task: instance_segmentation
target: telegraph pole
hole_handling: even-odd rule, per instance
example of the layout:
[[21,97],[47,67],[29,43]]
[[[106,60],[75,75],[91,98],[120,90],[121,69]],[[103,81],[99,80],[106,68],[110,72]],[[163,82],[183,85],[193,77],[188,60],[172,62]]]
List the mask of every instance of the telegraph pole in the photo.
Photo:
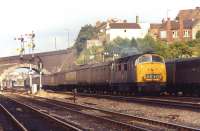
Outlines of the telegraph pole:
[[54,40],[55,50],[57,50],[57,41],[55,36]]
[[69,33],[69,29],[68,32],[68,47],[67,48],[71,47],[70,46]]
[[39,91],[41,91],[42,87],[42,70],[43,66],[41,58],[38,56],[39,60],[39,66],[38,64],[39,72]]
[[65,30],[67,33],[67,48],[71,47],[70,46],[70,44],[69,33],[69,29],[66,28]]
[[30,67],[29,70],[29,79],[30,87],[32,90],[32,67],[30,62],[29,67]]

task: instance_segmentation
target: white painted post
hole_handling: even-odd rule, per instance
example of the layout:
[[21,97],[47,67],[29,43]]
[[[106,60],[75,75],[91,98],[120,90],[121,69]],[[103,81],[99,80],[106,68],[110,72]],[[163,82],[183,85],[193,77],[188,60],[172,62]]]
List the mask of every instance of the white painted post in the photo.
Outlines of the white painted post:
[[103,53],[103,63],[105,61],[105,57]]
[[30,85],[30,89],[32,92],[32,67],[30,63],[29,75]]
[[3,81],[1,79],[1,92],[3,89]]
[[41,91],[42,87],[42,71],[40,71],[40,80],[39,91]]

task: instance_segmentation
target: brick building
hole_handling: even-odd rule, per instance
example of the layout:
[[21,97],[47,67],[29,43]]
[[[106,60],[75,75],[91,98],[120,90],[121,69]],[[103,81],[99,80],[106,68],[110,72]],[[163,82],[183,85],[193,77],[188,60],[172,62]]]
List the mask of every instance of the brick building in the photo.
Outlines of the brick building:
[[196,38],[196,34],[199,30],[200,32],[200,8],[198,7],[194,9],[184,10],[180,10],[175,20],[170,20],[170,18],[169,18],[165,21],[163,18],[162,23],[154,24],[150,24],[149,34],[154,38],[156,39],[160,39],[166,41],[170,43],[177,40],[182,41],[187,40],[191,40]]
[[186,19],[191,19],[189,20],[194,19],[200,19],[200,7],[196,7],[195,9],[192,9],[180,10],[176,18],[178,21],[179,18]]

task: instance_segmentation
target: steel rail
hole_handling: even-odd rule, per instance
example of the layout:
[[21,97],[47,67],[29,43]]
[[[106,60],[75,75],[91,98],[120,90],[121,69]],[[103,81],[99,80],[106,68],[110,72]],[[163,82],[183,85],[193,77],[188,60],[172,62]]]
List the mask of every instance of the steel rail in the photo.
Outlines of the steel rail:
[[15,102],[16,103],[35,112],[36,113],[45,118],[52,120],[58,125],[62,127],[66,128],[66,130],[70,130],[69,129],[72,131],[74,130],[75,131],[81,131],[85,130],[85,129],[78,126],[76,127],[75,125],[71,125],[71,123],[64,122],[46,113],[44,113],[41,111],[37,109],[36,109],[33,107],[29,105],[24,104],[9,97],[5,97],[8,99]]
[[[196,109],[200,109],[200,104],[197,103],[187,102],[180,101],[181,99],[182,98],[178,99],[169,99],[171,100],[157,98],[143,97],[144,98],[140,97],[132,97],[118,96],[108,95],[92,94],[82,93],[78,93],[77,96],[85,96],[89,97],[102,98],[116,100],[132,102],[136,102],[150,104],[148,103],[153,104],[165,105],[168,106],[182,108],[193,110]],[[70,92],[65,92],[63,93],[59,91],[58,93],[63,94],[65,94],[74,95]],[[185,97],[184,99],[186,99]]]
[[0,107],[2,111],[6,114],[8,119],[10,119],[14,125],[16,125],[17,128],[22,131],[28,131],[15,117],[1,104],[0,103]]
[[[51,100],[55,102],[57,101],[57,103],[63,103],[67,105],[68,104],[75,106],[79,106],[84,108],[89,109],[100,111],[106,113],[108,113],[118,115],[129,117],[134,118],[132,119],[137,120],[141,122],[146,122],[156,125],[165,127],[170,128],[176,129],[179,130],[185,130],[183,131],[188,130],[186,131],[194,130],[198,130],[200,131],[200,129],[198,128],[191,127],[179,124],[177,124],[161,121],[155,120],[147,118],[135,116],[127,114],[117,112],[113,111],[109,111],[104,109],[94,108],[96,107],[91,107],[79,104],[75,104],[66,102],[60,102],[62,101],[53,100],[53,99]],[[45,98],[43,99],[47,99],[50,100],[52,99]]]
[[[113,125],[117,125],[121,127],[127,129],[125,130],[130,130],[130,131],[134,130],[145,131],[153,131],[153,130],[138,126],[137,126],[130,124],[122,122],[115,120],[114,120],[111,118],[107,118],[91,114],[85,113],[81,111],[70,108],[67,108],[67,106],[63,106],[63,105],[56,104],[57,100],[55,103],[55,100],[53,104],[51,101],[51,103],[44,101],[40,101],[40,102],[51,105],[52,106],[60,107],[60,108],[76,113],[81,114],[86,116],[96,118],[94,119],[100,120],[105,122],[106,121],[112,123]],[[30,98],[25,98],[28,100],[30,100]],[[37,101],[39,100],[35,100],[33,101]],[[86,108],[89,109],[91,108]],[[21,95],[20,97],[22,97]],[[23,99],[25,99],[24,97]],[[31,100],[33,100],[32,98]],[[108,112],[107,113],[108,115]]]
[[[53,99],[46,98],[40,97],[36,97],[34,98],[38,98],[42,99],[47,100],[49,101],[43,101],[41,102],[47,103],[51,102],[51,104],[55,106],[59,106],[63,108],[65,108],[70,105],[73,106],[81,107],[82,108],[94,110],[109,114],[112,114],[124,117],[128,117],[134,119],[132,120],[136,120],[140,122],[144,122],[152,124],[158,126],[180,130],[188,131],[193,130],[200,130],[200,129],[193,127],[183,125],[179,124],[177,124],[161,121],[151,119],[142,117],[135,116],[127,114],[117,112],[113,111],[109,111],[104,109],[94,108],[96,107],[91,107],[80,104],[75,104],[67,102],[60,101]],[[28,97],[27,99],[29,99]]]

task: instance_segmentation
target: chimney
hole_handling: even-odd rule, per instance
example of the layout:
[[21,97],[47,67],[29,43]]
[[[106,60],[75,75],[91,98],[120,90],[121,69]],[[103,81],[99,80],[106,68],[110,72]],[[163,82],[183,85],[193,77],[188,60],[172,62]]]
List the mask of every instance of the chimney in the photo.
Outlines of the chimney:
[[163,17],[162,22],[162,24],[165,23],[165,19]]
[[139,24],[139,16],[136,16],[136,23]]
[[184,25],[182,17],[179,17],[179,39],[182,40],[183,40],[183,35],[184,27],[183,23]]
[[171,42],[172,40],[172,35],[171,26],[171,22],[170,18],[167,18],[166,24],[166,28],[167,38],[167,42]]

